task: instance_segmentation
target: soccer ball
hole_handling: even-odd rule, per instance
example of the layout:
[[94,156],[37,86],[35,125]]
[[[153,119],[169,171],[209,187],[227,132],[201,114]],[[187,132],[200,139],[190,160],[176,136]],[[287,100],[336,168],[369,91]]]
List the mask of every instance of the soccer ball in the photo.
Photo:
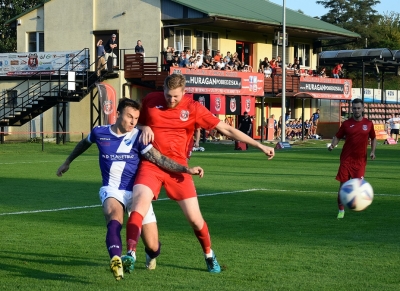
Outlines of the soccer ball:
[[357,211],[361,211],[365,209],[372,203],[374,195],[372,186],[368,182],[363,179],[356,178],[348,181],[343,184],[341,188],[339,193],[341,202],[343,204],[352,210]]

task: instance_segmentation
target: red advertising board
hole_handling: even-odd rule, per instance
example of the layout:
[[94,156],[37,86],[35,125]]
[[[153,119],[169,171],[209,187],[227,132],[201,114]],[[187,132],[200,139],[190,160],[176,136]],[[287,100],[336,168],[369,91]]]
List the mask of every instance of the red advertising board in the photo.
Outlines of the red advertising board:
[[264,76],[262,73],[242,72],[235,71],[215,70],[193,69],[177,67],[170,67],[170,74],[181,74],[185,76],[186,80],[186,92],[200,94],[213,94],[236,95],[264,96]]
[[352,80],[350,79],[323,78],[318,77],[301,77],[300,80],[299,93],[306,93],[310,95],[314,98],[328,99],[351,100],[352,94]]

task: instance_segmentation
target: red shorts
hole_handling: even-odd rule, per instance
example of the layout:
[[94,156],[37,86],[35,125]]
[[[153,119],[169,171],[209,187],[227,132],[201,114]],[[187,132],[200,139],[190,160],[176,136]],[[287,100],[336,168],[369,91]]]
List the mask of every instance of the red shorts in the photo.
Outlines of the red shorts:
[[168,197],[173,200],[179,201],[197,196],[196,190],[194,184],[191,174],[176,173],[168,172],[161,169],[154,164],[147,161],[144,161],[140,164],[134,184],[136,185],[140,184],[145,185],[151,189],[153,193],[154,197],[153,199],[157,201],[161,186],[164,186]]
[[341,163],[339,167],[339,169],[336,178],[339,182],[343,183],[353,178],[364,178],[366,165],[365,163],[361,164],[353,163]]

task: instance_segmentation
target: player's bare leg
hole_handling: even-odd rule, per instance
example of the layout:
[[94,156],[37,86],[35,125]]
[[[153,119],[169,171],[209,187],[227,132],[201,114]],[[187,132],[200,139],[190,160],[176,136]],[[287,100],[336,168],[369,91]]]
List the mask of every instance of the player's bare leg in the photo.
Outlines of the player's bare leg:
[[146,260],[146,268],[150,270],[154,270],[156,267],[156,259],[160,253],[161,245],[160,241],[159,243],[158,230],[157,223],[153,222],[152,223],[144,224],[142,227],[141,237],[145,246]]
[[211,241],[209,233],[207,224],[204,220],[201,213],[198,202],[197,197],[192,197],[181,201],[177,201],[181,208],[186,218],[192,227],[196,236],[200,243],[202,247],[204,253],[205,259],[207,266],[209,272],[216,273],[220,273],[221,270],[214,253],[211,248]]
[[134,268],[134,264],[136,260],[136,249],[139,238],[141,234],[142,228],[143,219],[146,215],[149,210],[150,205],[153,198],[153,194],[150,188],[144,185],[139,185],[133,186],[133,200],[130,217],[128,219],[126,227],[126,233],[128,257],[133,257],[133,259],[129,262],[127,261],[126,267],[128,268],[128,262],[130,263],[129,267],[129,271],[132,271]]

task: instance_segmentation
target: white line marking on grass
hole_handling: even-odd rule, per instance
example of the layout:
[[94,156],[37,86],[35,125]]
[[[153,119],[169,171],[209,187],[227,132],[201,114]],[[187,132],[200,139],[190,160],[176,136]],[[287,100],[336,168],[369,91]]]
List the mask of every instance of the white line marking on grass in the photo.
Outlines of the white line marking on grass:
[[[316,191],[294,190],[271,189],[265,188],[256,188],[252,189],[249,189],[232,191],[220,192],[205,194],[201,194],[197,197],[206,197],[211,196],[226,195],[240,193],[260,191],[288,192],[303,193],[309,193],[332,194],[337,194],[337,192],[326,192]],[[29,214],[35,213],[54,212],[70,210],[76,210],[81,209],[101,207],[99,203],[98,205],[82,206],[72,207],[68,207],[55,209],[39,210],[25,211],[5,213],[0,213],[0,216],[12,215]],[[375,196],[387,196],[400,197],[400,195],[390,194],[375,194]],[[171,200],[168,198],[161,198],[153,202]]]
[[[32,161],[18,162],[14,162],[6,163],[8,162],[2,163],[0,163],[0,165],[8,165],[25,164],[43,163],[61,163],[59,162],[63,160],[46,161],[42,160],[38,161]],[[98,157],[97,157],[93,159],[84,159],[74,160],[74,163],[77,162],[96,161],[98,161]]]

